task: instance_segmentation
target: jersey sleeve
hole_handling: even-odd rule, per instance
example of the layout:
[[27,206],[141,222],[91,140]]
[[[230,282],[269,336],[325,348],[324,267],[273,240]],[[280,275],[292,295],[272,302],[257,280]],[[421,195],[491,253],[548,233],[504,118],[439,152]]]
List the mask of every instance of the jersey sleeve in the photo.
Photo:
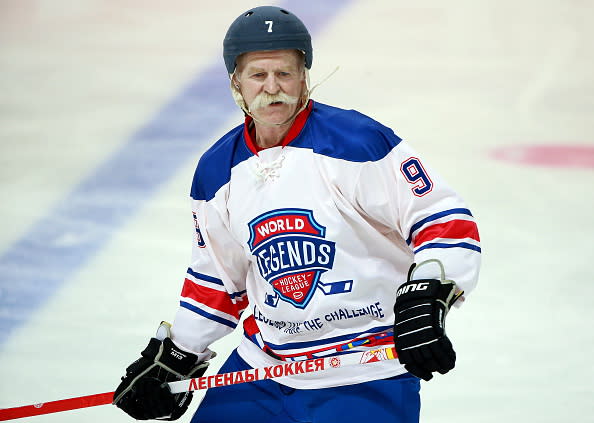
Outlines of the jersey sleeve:
[[[400,141],[391,131],[387,129],[378,133],[378,137],[388,138],[393,137],[399,142],[381,159],[366,162],[361,165],[355,190],[355,201],[360,210],[389,229],[397,231],[412,253],[417,264],[429,259],[438,259],[443,263],[447,278],[453,280],[467,295],[476,285],[479,273],[481,252],[479,235],[474,217],[460,196],[432,169],[419,156],[406,142]],[[434,271],[429,269],[417,271],[416,276],[424,278],[439,278],[439,274],[426,273]]]
[[187,270],[180,298],[180,303],[172,329],[172,339],[181,347],[198,354],[200,359],[208,359],[210,355],[208,347],[211,343],[233,331],[236,327],[243,312],[248,305],[245,284],[248,265],[240,246],[230,234],[225,213],[218,209],[215,198],[210,201],[192,199],[193,241],[191,263]]

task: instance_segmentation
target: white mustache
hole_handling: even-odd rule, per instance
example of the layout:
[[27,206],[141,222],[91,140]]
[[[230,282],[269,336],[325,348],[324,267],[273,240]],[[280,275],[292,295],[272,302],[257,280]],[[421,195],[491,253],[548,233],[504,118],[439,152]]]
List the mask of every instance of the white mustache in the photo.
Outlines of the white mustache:
[[297,104],[300,98],[298,97],[291,96],[283,92],[280,92],[276,94],[271,94],[263,92],[256,96],[252,102],[249,106],[249,111],[252,112],[255,110],[265,107],[273,103],[279,102],[287,104]]

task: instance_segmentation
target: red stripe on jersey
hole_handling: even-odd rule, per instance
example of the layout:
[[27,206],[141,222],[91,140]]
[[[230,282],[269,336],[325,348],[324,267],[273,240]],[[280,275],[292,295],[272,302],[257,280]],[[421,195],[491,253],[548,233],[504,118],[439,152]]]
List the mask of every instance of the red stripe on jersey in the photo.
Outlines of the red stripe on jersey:
[[[246,308],[233,303],[228,293],[199,285],[188,279],[185,279],[181,295],[183,297],[192,299],[211,308],[225,313],[235,317],[235,318],[239,318],[239,309]],[[238,298],[238,301],[242,300]]]
[[354,339],[349,342],[331,345],[326,345],[322,347],[291,354],[281,354],[275,351],[264,341],[263,348],[254,338],[260,331],[254,316],[250,315],[244,320],[243,325],[245,335],[268,354],[275,358],[283,361],[287,361],[292,358],[306,356],[311,359],[316,357],[316,353],[331,351],[342,352],[362,346],[367,347],[376,347],[390,345],[394,345],[394,337],[386,333],[382,333]]
[[427,242],[437,238],[458,239],[470,238],[475,240],[480,241],[477,225],[474,221],[464,220],[453,220],[448,222],[436,224],[428,227],[419,232],[415,237],[413,242],[415,247]]

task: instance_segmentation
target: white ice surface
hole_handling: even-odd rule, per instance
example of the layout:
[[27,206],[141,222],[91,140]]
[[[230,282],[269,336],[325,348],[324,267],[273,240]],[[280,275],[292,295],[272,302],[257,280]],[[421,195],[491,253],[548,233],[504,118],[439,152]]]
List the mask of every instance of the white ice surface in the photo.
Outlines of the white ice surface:
[[[354,108],[382,121],[407,140],[463,195],[477,218],[483,245],[483,268],[477,290],[448,317],[448,330],[459,356],[456,370],[422,385],[422,422],[594,422],[593,316],[593,237],[594,169],[531,167],[492,160],[488,154],[494,147],[536,143],[594,145],[594,56],[593,3],[582,0],[463,0],[455,2],[366,0],[352,2],[314,38],[315,55],[312,82],[317,82],[338,65],[341,69],[315,92],[314,99],[342,107]],[[220,2],[176,0],[170,2],[121,0],[117,2],[82,0],[71,2],[3,0],[0,11],[0,253],[9,247],[114,151],[219,54],[226,26],[249,5],[239,0]],[[137,357],[161,319],[172,320],[189,255],[188,206],[187,194],[197,156],[181,166],[173,179],[165,182],[131,222],[120,229],[86,266],[80,269],[0,347],[0,407],[9,407],[113,390],[126,366]],[[105,406],[22,420],[33,422],[130,422],[129,418],[113,407]],[[214,368],[237,341],[238,334],[212,346],[220,353]],[[232,112],[226,125],[212,132],[221,135],[241,120],[240,112]],[[7,281],[0,276],[1,286],[20,281]],[[190,421],[190,412],[181,421]]]

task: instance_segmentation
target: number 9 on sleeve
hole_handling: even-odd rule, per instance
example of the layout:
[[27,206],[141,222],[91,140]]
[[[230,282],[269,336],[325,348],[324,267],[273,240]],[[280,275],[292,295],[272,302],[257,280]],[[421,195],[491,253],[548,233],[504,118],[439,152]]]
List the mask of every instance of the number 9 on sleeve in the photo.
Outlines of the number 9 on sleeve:
[[433,187],[433,183],[429,176],[422,165],[419,159],[414,157],[410,157],[402,162],[400,169],[402,173],[408,182],[414,186],[411,189],[415,196],[421,197],[432,191]]

